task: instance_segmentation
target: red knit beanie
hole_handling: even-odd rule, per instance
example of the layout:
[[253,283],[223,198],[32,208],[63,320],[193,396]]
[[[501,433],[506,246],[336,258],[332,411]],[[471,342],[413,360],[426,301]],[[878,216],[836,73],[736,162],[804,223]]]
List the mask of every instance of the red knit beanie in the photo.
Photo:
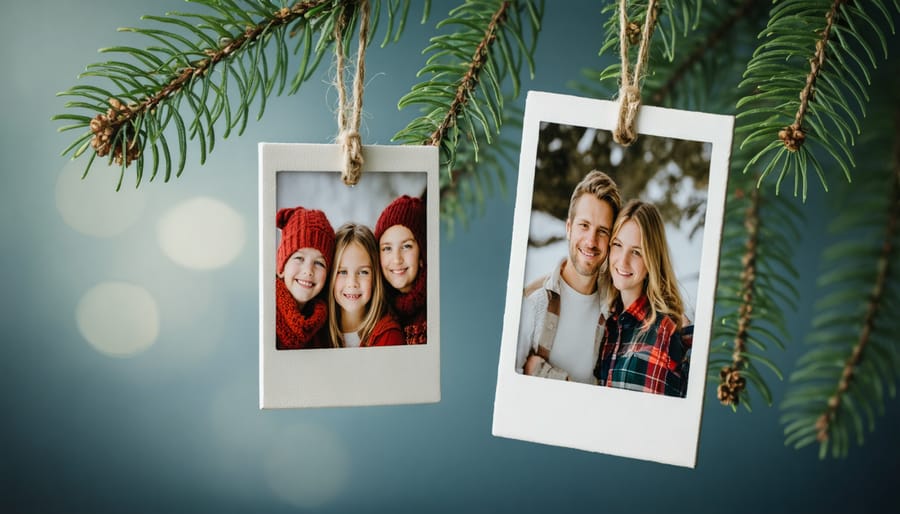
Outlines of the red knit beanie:
[[293,253],[303,248],[314,248],[321,252],[329,269],[333,258],[335,242],[335,232],[323,211],[296,207],[294,208],[283,208],[277,211],[276,218],[276,226],[282,230],[280,243],[277,252],[277,273],[282,273],[286,262]]
[[427,243],[426,234],[426,219],[424,200],[420,198],[404,195],[397,198],[386,207],[378,219],[374,231],[376,241],[380,241],[381,237],[386,230],[395,225],[402,225],[411,231],[420,249],[420,254],[424,256]]

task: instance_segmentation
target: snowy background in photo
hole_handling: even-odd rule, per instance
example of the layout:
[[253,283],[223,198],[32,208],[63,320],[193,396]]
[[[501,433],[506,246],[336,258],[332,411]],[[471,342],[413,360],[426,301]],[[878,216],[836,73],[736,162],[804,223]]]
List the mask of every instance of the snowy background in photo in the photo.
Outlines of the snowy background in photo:
[[276,209],[300,206],[305,208],[323,210],[335,230],[345,222],[354,222],[364,224],[373,230],[378,217],[387,205],[401,195],[420,197],[425,192],[427,175],[422,172],[370,172],[364,173],[357,184],[351,187],[343,183],[339,172],[278,172],[276,176]]
[[[666,236],[673,265],[685,304],[685,314],[693,321],[695,311],[703,237],[702,223],[705,213],[705,209],[686,218],[679,224],[666,222]],[[565,221],[539,209],[532,209],[530,218],[528,248],[526,255],[523,287],[549,273],[569,253],[565,230]],[[686,209],[690,200],[696,201],[698,191],[692,177],[684,175],[678,164],[673,161],[663,162],[638,196],[641,200],[655,204],[662,199],[673,181],[676,185],[672,195],[675,203],[682,210]],[[609,163],[614,167],[605,171],[621,186],[629,180],[626,169],[616,168],[621,162],[624,154],[622,147],[614,143],[609,143]],[[587,128],[576,146],[576,151],[582,154],[589,151],[597,133],[597,129]],[[562,144],[557,138],[547,143],[547,148],[552,151],[559,150]],[[703,144],[701,157],[708,163],[710,144]],[[633,199],[622,196],[622,205]],[[702,227],[690,233],[699,222]],[[648,162],[652,156],[646,156]],[[674,145],[679,141],[672,140]],[[568,193],[574,188],[574,183]]]

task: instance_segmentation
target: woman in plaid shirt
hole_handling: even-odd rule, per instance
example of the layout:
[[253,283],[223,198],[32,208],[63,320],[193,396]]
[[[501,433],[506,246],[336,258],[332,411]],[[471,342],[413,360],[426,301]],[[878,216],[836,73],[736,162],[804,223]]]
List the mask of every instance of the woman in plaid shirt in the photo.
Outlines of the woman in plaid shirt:
[[653,204],[632,199],[622,210],[614,225],[611,238],[608,269],[613,285],[609,292],[610,316],[607,320],[605,340],[594,373],[600,384],[637,391],[683,397],[686,391],[687,379],[687,355],[690,337],[683,337],[684,308],[671,262],[662,219],[658,210]]

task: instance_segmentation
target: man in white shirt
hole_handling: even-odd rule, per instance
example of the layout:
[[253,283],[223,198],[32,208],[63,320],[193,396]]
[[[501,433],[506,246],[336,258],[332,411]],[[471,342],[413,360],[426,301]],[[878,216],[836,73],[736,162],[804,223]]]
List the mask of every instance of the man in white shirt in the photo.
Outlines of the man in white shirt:
[[595,170],[587,174],[575,188],[571,197],[566,224],[566,236],[569,249],[568,256],[546,276],[525,288],[518,338],[516,368],[518,372],[530,375],[595,384],[593,373],[605,329],[607,282],[600,270],[605,268],[609,247],[610,233],[621,204],[616,184],[609,176],[602,172]]

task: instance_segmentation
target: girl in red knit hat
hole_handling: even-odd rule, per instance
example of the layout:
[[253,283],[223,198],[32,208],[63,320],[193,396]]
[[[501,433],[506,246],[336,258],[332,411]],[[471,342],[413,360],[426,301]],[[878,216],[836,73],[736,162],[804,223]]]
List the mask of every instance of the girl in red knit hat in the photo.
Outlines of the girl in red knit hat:
[[330,348],[330,342],[326,326],[328,314],[327,303],[321,294],[325,288],[334,252],[335,236],[333,228],[322,211],[297,207],[280,209],[276,214],[276,226],[281,229],[281,240],[277,251],[276,308],[276,349]]
[[425,344],[427,340],[427,330],[426,243],[426,220],[424,200],[404,195],[390,203],[381,214],[376,224],[375,236],[379,243],[380,267],[389,285],[389,299],[403,329],[406,344]]
[[331,277],[331,293],[328,297],[330,337],[334,347],[359,347],[401,345],[405,343],[400,325],[389,311],[382,278],[378,264],[378,248],[374,236],[367,226],[347,222],[337,230],[335,240],[335,263]]

